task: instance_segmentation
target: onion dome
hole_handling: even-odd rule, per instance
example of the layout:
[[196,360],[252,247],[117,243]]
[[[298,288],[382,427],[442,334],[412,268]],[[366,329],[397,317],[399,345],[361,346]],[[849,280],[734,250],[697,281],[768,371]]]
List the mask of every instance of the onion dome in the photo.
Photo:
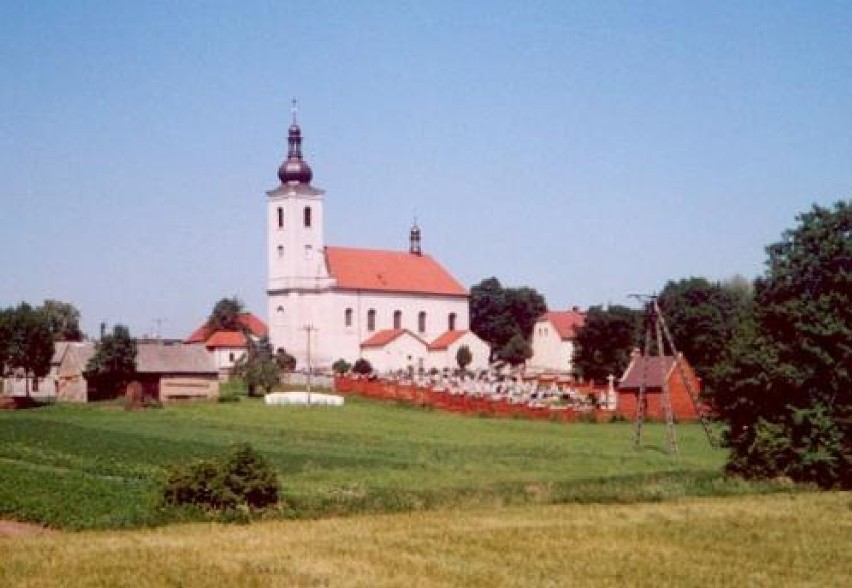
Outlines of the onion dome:
[[296,117],[295,100],[294,99],[293,116],[293,121],[288,131],[288,154],[287,158],[280,166],[278,172],[278,176],[282,184],[310,184],[312,177],[312,171],[309,165],[304,161],[301,150],[301,130],[296,121]]

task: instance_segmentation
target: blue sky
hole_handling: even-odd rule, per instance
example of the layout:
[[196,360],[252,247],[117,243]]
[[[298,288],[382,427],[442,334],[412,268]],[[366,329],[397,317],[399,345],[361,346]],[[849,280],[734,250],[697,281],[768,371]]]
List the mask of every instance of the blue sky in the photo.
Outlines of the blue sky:
[[30,2],[0,5],[0,231],[0,305],[54,298],[74,303],[82,312],[84,330],[94,335],[100,321],[127,323],[135,334],[151,332],[160,317],[163,335],[184,336],[206,317],[217,299],[235,294],[262,317],[265,312],[265,191],[277,185],[276,170],[285,153],[290,99],[298,96],[307,159],[314,168],[314,183],[326,190],[326,238],[333,245],[404,249],[413,215],[422,227],[424,247],[469,287],[492,274],[508,285],[536,287],[553,308],[627,302],[627,293],[658,291],[667,280],[697,275],[715,279],[762,273],[765,247],[814,203],[826,204],[852,196],[852,2],[250,2]]

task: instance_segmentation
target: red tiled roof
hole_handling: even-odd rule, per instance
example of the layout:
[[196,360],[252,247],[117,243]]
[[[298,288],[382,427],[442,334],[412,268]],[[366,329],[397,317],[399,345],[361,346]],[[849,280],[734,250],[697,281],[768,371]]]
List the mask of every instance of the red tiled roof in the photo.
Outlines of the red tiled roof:
[[245,348],[247,344],[245,335],[241,332],[237,331],[230,331],[220,330],[214,332],[204,343],[205,347],[210,348],[220,348],[224,347],[239,348]]
[[[240,324],[254,336],[260,338],[264,337],[268,335],[268,330],[266,324],[260,319],[252,313],[241,313],[238,318]],[[205,324],[201,324],[185,341],[185,343],[206,343],[215,333],[211,333]]]
[[360,347],[382,347],[395,340],[403,334],[407,332],[405,329],[388,329],[379,331],[374,334],[362,343]]
[[575,310],[568,311],[550,311],[543,314],[536,322],[549,321],[555,328],[561,339],[565,340],[574,338],[578,329],[583,326],[585,319],[585,313]]
[[446,349],[469,331],[465,330],[449,330],[441,335],[430,344],[428,346],[428,350],[441,350]]
[[458,296],[467,296],[467,290],[437,262],[427,255],[417,255],[406,252],[335,247],[326,247],[325,252],[330,274],[337,279],[338,287],[346,289],[404,292]]
[[662,382],[661,365],[664,369],[667,378],[675,364],[674,357],[670,356],[658,357],[660,356],[642,356],[635,353],[623,376],[618,386],[621,389],[640,389],[643,376],[643,369],[646,384],[646,388],[662,388]]

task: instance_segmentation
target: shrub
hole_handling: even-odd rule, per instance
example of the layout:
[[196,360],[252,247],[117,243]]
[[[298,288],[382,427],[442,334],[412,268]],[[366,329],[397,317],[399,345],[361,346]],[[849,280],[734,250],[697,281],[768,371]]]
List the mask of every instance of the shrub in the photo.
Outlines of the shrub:
[[365,375],[369,375],[373,370],[372,366],[368,360],[361,358],[355,361],[352,371],[357,374]]
[[344,359],[340,358],[332,364],[332,371],[336,374],[341,375],[347,373],[351,369],[352,365]]
[[228,511],[243,507],[254,509],[261,509],[276,503],[278,499],[279,485],[276,475],[264,459],[249,444],[240,444],[233,447],[229,454],[215,460],[199,460],[187,465],[177,466],[171,470],[163,490],[163,502],[168,505],[190,505],[213,511]]

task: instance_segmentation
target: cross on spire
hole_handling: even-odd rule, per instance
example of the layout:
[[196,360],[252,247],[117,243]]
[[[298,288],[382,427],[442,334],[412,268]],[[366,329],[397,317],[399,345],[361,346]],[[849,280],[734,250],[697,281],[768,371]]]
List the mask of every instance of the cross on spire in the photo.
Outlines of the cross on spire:
[[298,103],[297,98],[293,97],[291,102],[291,106],[292,122],[295,126],[297,123]]

